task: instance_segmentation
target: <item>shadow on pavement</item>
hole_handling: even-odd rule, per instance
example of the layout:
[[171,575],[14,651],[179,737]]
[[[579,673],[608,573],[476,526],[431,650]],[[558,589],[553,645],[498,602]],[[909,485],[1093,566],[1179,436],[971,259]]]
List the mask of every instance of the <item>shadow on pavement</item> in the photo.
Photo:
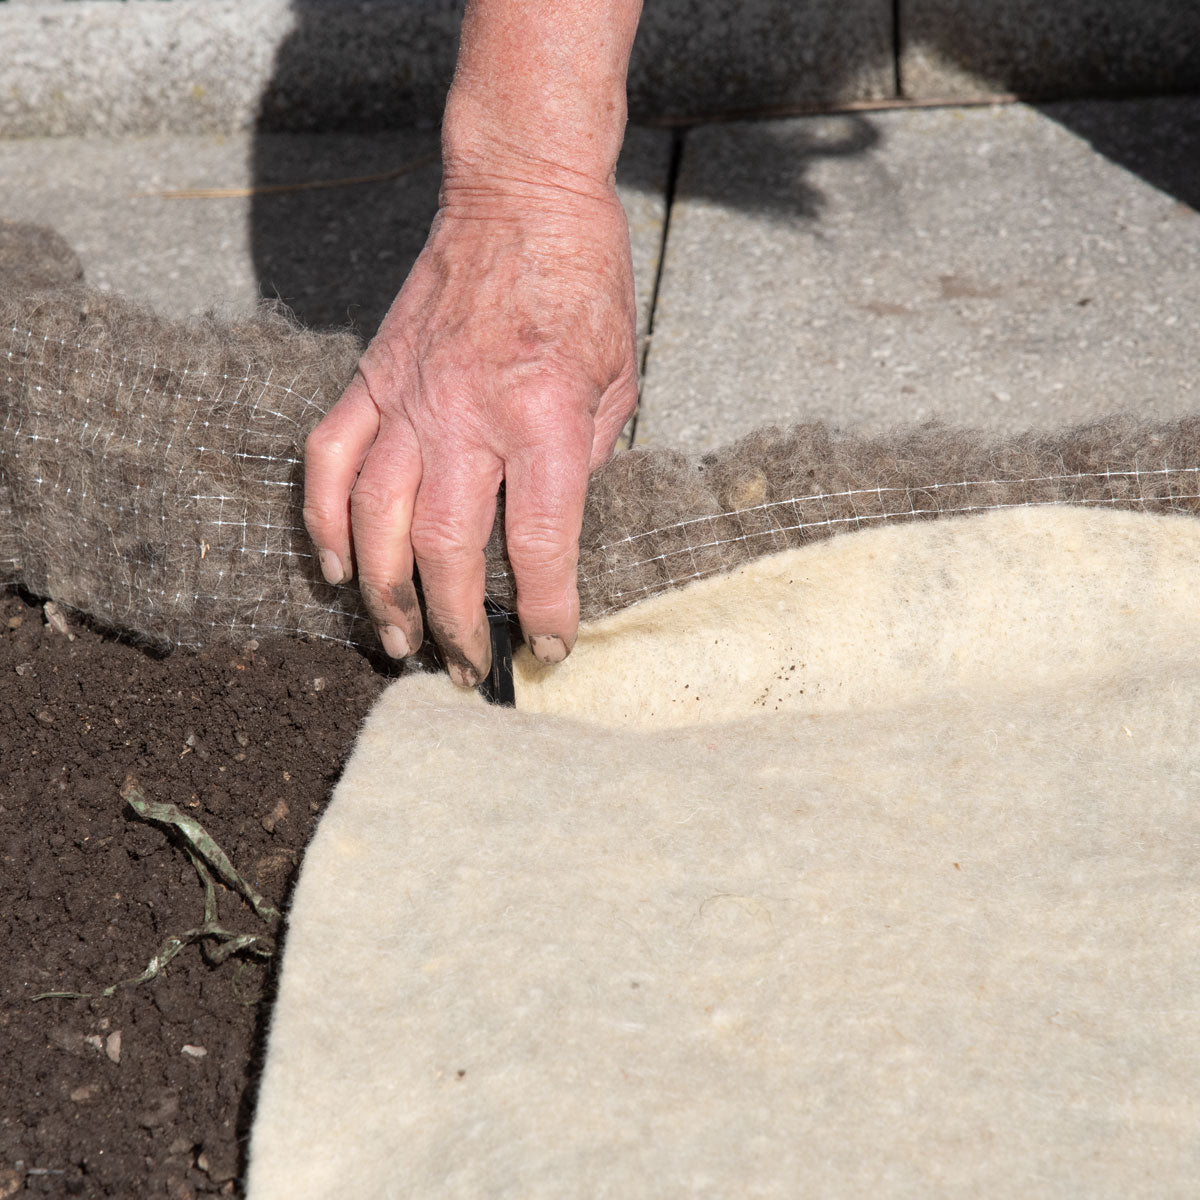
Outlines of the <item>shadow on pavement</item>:
[[[439,178],[436,123],[453,67],[462,0],[410,0],[409,9],[420,13],[403,43],[380,54],[375,22],[397,5],[346,6],[326,0],[295,0],[295,29],[278,53],[273,83],[262,103],[251,168],[256,185],[343,179],[414,169],[390,181],[256,196],[251,209],[251,245],[262,293],[286,302],[307,325],[353,328],[366,338],[373,333],[424,243],[436,207]],[[769,120],[739,126],[754,152],[740,154],[738,173],[683,173],[679,194],[701,197],[782,220],[819,218],[824,198],[805,176],[817,156],[867,154],[878,142],[878,130],[863,116],[846,116],[814,127],[811,145],[797,153],[796,134]],[[1096,150],[1192,207],[1200,207],[1200,100],[1167,97],[1148,100],[1039,103],[1039,110],[1087,140]],[[1039,80],[1015,54],[1007,64],[990,45],[991,63],[979,66],[982,50],[959,27],[916,22],[913,36],[927,41],[930,54],[974,71],[987,91],[1036,86]],[[1159,42],[1173,44],[1193,25],[1200,45],[1200,5],[1191,16],[1155,17],[1165,0],[1154,0],[1147,9],[1129,1],[1106,6],[1107,36],[1114,45],[1134,45],[1144,59]],[[672,83],[661,56],[663,30],[696,0],[648,0],[651,27],[634,54],[631,102],[635,110],[668,93]],[[728,63],[706,60],[686,85],[691,96],[703,74],[708,92],[694,100],[703,111],[743,107],[756,82],[746,78],[731,50]],[[621,181],[630,188],[660,192],[664,186],[662,157],[631,152],[622,158]],[[894,77],[890,42],[848,54],[842,68],[846,79]],[[1127,62],[1107,61],[1093,83],[1117,89],[1141,68],[1130,50]],[[1189,67],[1156,64],[1148,77],[1158,86],[1192,81]],[[774,5],[790,22],[795,0],[753,0],[757,21]],[[1003,0],[1010,26],[1017,29],[1030,0]],[[837,67],[825,62],[820,73],[825,94],[837,94]],[[787,85],[776,77],[760,82],[769,91]],[[900,0],[900,19],[905,22],[910,0]],[[827,0],[809,0],[835,14]]]
[[1096,103],[1068,101],[1038,105],[1040,111],[1089,143],[1097,152],[1189,207],[1200,210],[1200,96],[1170,96],[1144,99],[1114,100]]

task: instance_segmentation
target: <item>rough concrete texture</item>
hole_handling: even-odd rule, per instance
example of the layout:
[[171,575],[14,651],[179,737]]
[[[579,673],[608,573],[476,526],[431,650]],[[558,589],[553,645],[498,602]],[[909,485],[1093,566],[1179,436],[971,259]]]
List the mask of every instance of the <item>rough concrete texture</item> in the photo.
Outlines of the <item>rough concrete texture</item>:
[[[464,0],[172,0],[74,0],[68,3],[0,2],[0,136],[232,132],[257,127],[277,131],[377,130],[436,124],[452,74]],[[635,118],[698,117],[746,109],[891,97],[896,92],[894,0],[646,0],[631,67],[629,95]],[[899,0],[902,87],[908,96],[971,96],[1007,89],[1043,96],[1178,90],[1200,86],[1200,5],[1184,0]]]
[[81,0],[77,3],[50,6],[0,5],[0,136],[21,137],[50,135],[221,131],[252,127],[273,71],[277,46],[289,36],[293,23],[288,0],[175,0],[170,5],[149,0],[114,3],[109,0]]
[[156,0],[83,0],[54,6],[0,5],[0,136],[233,132],[255,128],[295,131],[433,126],[439,119],[455,61],[462,0],[367,0],[349,5],[328,0]]
[[901,86],[909,97],[967,97],[1009,91],[1039,98],[1178,91],[1200,87],[1200,5],[1191,0],[1072,0],[1050,4],[1042,0],[899,0],[901,47]]
[[181,316],[216,304],[241,312],[253,305],[258,293],[250,248],[247,199],[188,201],[145,196],[144,192],[200,186],[245,186],[249,181],[247,140],[234,138],[157,136],[130,140],[62,138],[0,141],[0,212],[4,217],[49,225],[63,235],[80,256],[90,284],[144,300],[166,315]]
[[[437,134],[416,132],[367,135],[156,136],[134,139],[67,138],[0,141],[0,217],[48,225],[59,231],[79,254],[89,283],[144,300],[165,315],[180,316],[216,305],[229,311],[246,310],[263,294],[284,299],[307,324],[341,327],[352,321],[363,335],[371,334],[423,245],[435,209],[440,172],[436,161],[393,181],[252,197],[185,199],[163,197],[162,191],[206,187],[233,188],[367,175],[426,160],[437,151]],[[645,328],[660,253],[670,135],[658,131],[630,130],[619,172],[619,185],[630,221],[641,324]]]
[[[1000,430],[1090,418],[1119,408],[1167,419],[1198,407],[1200,384],[1195,365],[1200,309],[1200,99],[924,111],[709,127],[689,133],[671,223],[637,434],[639,443],[713,446],[764,422],[817,418],[874,429],[931,417]],[[1068,130],[1071,125],[1160,185],[1151,186]]]
[[874,99],[895,95],[892,0],[672,0],[646,0],[630,66],[630,112],[647,117],[697,116],[765,106]]
[[[132,0],[81,0],[61,5],[0,4],[0,136],[230,132],[257,127],[277,131],[373,130],[436,124],[455,61],[463,0],[371,0],[347,5],[334,0]],[[742,0],[647,0],[631,68],[630,95],[634,115],[697,114],[762,105],[886,96],[893,93],[891,0]]]

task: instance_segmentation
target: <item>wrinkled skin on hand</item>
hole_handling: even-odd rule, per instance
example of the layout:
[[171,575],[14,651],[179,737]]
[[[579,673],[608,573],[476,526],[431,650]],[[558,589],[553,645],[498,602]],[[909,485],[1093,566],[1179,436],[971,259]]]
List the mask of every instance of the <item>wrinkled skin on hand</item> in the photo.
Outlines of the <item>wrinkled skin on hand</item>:
[[447,184],[426,246],[359,365],[354,381],[307,440],[305,463],[305,521],[327,578],[338,583],[358,574],[362,594],[389,655],[412,654],[422,641],[422,621],[412,580],[414,562],[421,578],[429,625],[456,682],[470,687],[487,674],[491,644],[484,609],[484,550],[494,521],[498,486],[505,481],[507,547],[517,586],[518,616],[532,651],[545,662],[560,662],[573,645],[579,617],[575,575],[587,477],[610,456],[620,432],[636,406],[635,311],[627,223],[614,189],[503,189]]

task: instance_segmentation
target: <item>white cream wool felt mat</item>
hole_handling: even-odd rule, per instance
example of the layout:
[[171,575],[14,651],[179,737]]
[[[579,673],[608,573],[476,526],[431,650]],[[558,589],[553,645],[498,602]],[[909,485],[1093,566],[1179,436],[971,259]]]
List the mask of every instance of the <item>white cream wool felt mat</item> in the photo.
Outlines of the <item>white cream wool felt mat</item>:
[[574,715],[644,729],[720,721],[763,711],[848,712],[898,705],[913,697],[956,689],[968,694],[1084,683],[1099,670],[1132,669],[1158,651],[1200,650],[1200,640],[1178,646],[1187,629],[1200,630],[1200,522],[1180,516],[1149,521],[1145,514],[1038,506],[923,523],[916,531],[896,524],[753,561],[740,569],[643,602],[583,628],[571,656],[559,667],[544,667],[524,648],[514,658],[517,704],[526,711]]
[[[305,859],[294,898],[250,1152],[249,1197],[764,1197],[829,1196],[1155,1197],[1195,1195],[1200,1165],[1200,524],[1189,518],[1042,508],[875,529],[794,551],[654,599],[588,628],[553,687],[522,671],[517,711],[492,707],[432,675],[397,680],[371,712]],[[673,699],[700,687],[699,720],[679,720]]]

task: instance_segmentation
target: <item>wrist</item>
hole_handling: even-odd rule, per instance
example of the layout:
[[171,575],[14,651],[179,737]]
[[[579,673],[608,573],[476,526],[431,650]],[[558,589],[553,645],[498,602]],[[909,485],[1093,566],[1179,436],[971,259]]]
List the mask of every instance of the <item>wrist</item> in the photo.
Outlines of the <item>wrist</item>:
[[642,0],[467,0],[458,61],[443,120],[443,167],[446,180],[481,180],[517,190],[555,188],[598,196],[610,194],[626,121],[626,71]]
[[534,97],[520,107],[485,95],[477,96],[456,84],[447,103],[442,130],[443,186],[483,186],[521,195],[560,190],[598,199],[610,199],[614,185],[616,163],[624,134],[625,100],[623,89],[601,106],[565,103],[554,97]]

